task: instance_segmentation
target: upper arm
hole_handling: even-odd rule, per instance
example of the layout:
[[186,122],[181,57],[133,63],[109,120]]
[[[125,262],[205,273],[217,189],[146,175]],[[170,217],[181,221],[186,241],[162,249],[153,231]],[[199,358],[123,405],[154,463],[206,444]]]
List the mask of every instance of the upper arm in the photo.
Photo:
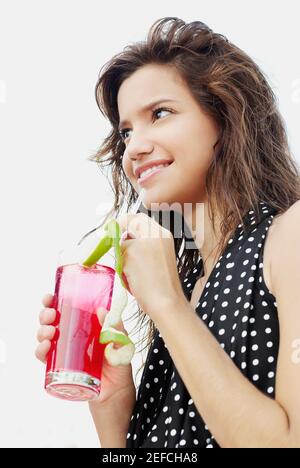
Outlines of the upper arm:
[[277,230],[272,248],[271,271],[271,279],[278,310],[280,333],[280,342],[276,382],[276,399],[286,412],[289,419],[291,440],[300,448],[300,200],[286,211]]

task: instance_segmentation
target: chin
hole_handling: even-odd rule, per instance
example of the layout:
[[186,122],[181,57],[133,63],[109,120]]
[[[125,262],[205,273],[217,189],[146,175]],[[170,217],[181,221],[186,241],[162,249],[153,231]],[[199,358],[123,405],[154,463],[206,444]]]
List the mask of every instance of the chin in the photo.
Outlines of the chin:
[[[152,212],[163,211],[169,211],[170,206],[174,212],[177,206],[180,212],[182,204],[176,197],[170,193],[169,189],[162,191],[158,190],[154,190],[148,189],[150,190],[146,190],[145,195],[143,201],[143,205],[146,210],[151,210]],[[167,193],[161,193],[165,191]]]

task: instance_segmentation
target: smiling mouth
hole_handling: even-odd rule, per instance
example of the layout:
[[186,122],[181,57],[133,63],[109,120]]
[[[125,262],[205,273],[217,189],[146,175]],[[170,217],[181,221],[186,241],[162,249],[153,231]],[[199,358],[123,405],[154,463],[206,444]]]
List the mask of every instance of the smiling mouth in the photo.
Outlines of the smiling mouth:
[[161,172],[171,166],[174,163],[171,163],[167,165],[169,166],[161,167],[160,167],[156,169],[142,177],[140,177],[137,179],[138,183],[142,183],[146,181],[156,174],[159,174],[157,173]]

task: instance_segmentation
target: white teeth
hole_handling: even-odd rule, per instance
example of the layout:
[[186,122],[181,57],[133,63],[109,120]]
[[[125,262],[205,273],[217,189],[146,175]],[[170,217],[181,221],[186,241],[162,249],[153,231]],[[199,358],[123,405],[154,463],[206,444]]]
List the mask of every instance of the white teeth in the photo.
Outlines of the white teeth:
[[154,166],[150,168],[149,168],[146,170],[140,173],[139,179],[140,178],[141,178],[153,172],[153,171],[159,169],[157,168],[167,167],[170,165],[168,164],[162,164]]

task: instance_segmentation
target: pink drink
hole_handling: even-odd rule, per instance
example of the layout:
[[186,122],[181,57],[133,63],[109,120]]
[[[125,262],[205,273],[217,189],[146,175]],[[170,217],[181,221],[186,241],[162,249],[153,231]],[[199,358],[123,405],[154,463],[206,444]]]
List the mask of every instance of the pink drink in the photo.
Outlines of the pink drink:
[[54,324],[57,329],[47,359],[45,389],[52,395],[63,399],[75,401],[85,401],[95,399],[100,394],[102,368],[105,345],[99,343],[101,328],[96,312],[100,306],[110,310],[115,273],[113,269],[107,266],[97,264],[93,267],[85,267],[78,264],[71,264],[58,267],[56,274],[56,282],[53,307],[58,313]]

